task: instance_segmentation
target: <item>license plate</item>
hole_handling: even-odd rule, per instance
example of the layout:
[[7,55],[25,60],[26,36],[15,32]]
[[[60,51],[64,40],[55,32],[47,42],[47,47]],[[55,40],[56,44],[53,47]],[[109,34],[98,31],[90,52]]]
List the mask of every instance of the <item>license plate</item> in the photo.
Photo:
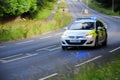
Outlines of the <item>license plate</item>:
[[78,42],[82,42],[79,40],[70,40],[70,42],[74,43]]

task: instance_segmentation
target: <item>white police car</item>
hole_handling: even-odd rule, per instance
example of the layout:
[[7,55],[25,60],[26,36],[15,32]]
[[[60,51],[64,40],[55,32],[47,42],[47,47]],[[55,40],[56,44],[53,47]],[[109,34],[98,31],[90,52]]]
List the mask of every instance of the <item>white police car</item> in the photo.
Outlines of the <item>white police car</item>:
[[63,51],[65,49],[67,49],[67,47],[84,46],[91,46],[95,47],[94,46],[96,47],[100,45],[105,45],[103,46],[107,45],[107,31],[105,26],[99,19],[98,21],[96,17],[86,17],[88,18],[84,17],[86,18],[78,18],[68,27],[66,27],[66,30],[61,37],[61,43]]

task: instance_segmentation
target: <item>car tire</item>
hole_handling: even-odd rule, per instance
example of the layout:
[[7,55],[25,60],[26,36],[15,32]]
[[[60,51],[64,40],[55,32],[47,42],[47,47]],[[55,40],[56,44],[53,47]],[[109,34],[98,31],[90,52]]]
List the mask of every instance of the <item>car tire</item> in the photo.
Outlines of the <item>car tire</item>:
[[107,35],[103,43],[102,42],[102,46],[107,46]]
[[98,37],[96,37],[95,42],[95,43],[94,47],[97,48],[99,46],[98,41]]

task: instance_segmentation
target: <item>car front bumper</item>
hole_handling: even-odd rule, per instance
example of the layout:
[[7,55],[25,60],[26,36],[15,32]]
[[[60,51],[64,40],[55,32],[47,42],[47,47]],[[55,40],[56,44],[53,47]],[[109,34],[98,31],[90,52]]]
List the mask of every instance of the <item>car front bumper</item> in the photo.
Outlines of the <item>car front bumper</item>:
[[76,46],[94,46],[95,44],[95,38],[88,38],[74,39],[66,38],[62,38],[61,41],[61,45],[64,46],[71,46],[69,47]]

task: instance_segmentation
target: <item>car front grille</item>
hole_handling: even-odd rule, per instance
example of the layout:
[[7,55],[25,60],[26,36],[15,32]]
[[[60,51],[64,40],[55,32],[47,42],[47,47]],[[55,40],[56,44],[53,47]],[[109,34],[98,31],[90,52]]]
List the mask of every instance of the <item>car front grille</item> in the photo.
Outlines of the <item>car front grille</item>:
[[83,36],[69,36],[69,38],[74,39],[74,38],[78,39],[79,38],[83,38]]
[[74,36],[69,36],[69,38],[73,39],[74,38],[76,37]]
[[87,41],[85,40],[81,40],[81,42],[76,42],[72,43],[74,42],[70,42],[70,40],[66,40],[67,44],[74,45],[82,45]]

